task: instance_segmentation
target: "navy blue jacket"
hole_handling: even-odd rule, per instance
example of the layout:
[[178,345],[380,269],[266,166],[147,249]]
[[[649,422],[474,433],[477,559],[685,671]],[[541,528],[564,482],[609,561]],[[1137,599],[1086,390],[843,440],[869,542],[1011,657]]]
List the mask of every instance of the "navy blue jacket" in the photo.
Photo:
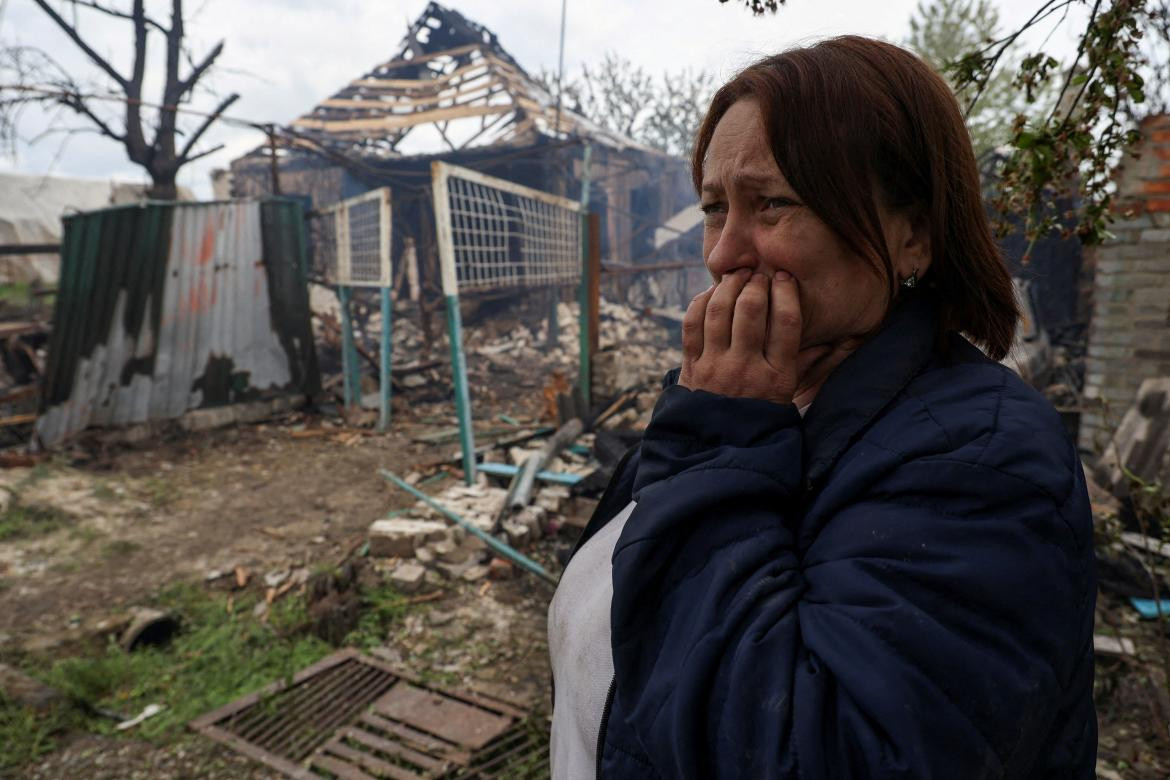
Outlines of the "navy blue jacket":
[[614,550],[611,624],[615,677],[599,743],[599,777],[621,778],[1092,778],[1098,737],[1092,698],[1095,583],[1091,517],[1079,458],[1054,410],[1038,393],[957,335],[937,339],[935,307],[919,292],[894,310],[881,331],[835,370],[803,420],[794,407],[667,386],[638,451],[620,468],[585,533],[591,535],[633,497],[638,503]]

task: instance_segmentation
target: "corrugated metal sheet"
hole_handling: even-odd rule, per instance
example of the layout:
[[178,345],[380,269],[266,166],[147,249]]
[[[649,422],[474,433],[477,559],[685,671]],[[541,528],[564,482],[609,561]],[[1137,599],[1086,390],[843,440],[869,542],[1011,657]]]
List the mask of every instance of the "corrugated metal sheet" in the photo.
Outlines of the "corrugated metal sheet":
[[300,205],[289,201],[240,201],[186,204],[152,204],[109,209],[72,216],[64,221],[61,277],[50,344],[42,409],[35,433],[42,446],[52,446],[89,426],[116,426],[177,417],[192,409],[293,393],[315,393],[320,382],[310,326]]

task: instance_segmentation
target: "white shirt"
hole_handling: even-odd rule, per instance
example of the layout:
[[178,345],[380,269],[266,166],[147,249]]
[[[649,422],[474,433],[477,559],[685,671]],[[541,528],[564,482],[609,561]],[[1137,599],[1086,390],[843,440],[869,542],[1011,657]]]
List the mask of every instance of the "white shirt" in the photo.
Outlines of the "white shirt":
[[[577,551],[563,574],[549,609],[549,646],[554,683],[555,702],[550,743],[552,780],[578,780],[595,777],[597,744],[605,703],[614,674],[611,641],[612,559],[617,540],[637,503],[632,501]],[[797,409],[802,418],[812,403]]]
[[555,700],[550,745],[552,780],[579,780],[595,777],[597,742],[606,699],[614,674],[611,644],[612,558],[616,543],[636,503],[631,501],[621,512],[605,525],[576,552],[562,576],[549,609],[549,645],[554,683]]

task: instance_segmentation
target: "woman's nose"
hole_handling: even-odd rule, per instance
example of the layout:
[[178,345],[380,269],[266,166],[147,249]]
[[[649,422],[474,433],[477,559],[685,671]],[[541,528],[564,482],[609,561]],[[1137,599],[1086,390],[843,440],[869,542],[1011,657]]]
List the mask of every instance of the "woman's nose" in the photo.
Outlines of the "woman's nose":
[[721,230],[705,259],[705,265],[716,282],[723,276],[732,273],[741,268],[746,268],[756,271],[760,261],[747,231],[732,219],[728,219]]

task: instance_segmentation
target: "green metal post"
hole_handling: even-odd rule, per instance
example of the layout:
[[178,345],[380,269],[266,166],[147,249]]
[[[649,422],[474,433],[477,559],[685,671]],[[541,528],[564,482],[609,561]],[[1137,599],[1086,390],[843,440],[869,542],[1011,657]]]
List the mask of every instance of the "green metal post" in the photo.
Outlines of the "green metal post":
[[458,298],[455,294],[445,296],[447,310],[448,330],[455,390],[456,409],[461,441],[463,466],[466,485],[474,484],[476,473],[475,449],[471,415],[471,408],[468,384],[466,362],[463,347],[461,317]]
[[579,294],[579,388],[582,413],[588,414],[591,407],[591,363],[589,333],[589,289],[590,275],[588,231],[588,207],[590,196],[592,147],[588,143],[584,146],[582,172],[581,209],[579,215],[579,228],[581,255],[581,274]]
[[343,377],[344,381],[344,395],[346,407],[359,404],[361,399],[360,368],[356,348],[351,316],[351,290],[348,286],[340,285],[338,291],[341,313]]
[[381,304],[382,318],[380,360],[380,403],[379,430],[386,431],[389,425],[391,414],[391,408],[392,378],[391,374],[392,360],[392,299],[390,287],[382,287],[381,292]]

